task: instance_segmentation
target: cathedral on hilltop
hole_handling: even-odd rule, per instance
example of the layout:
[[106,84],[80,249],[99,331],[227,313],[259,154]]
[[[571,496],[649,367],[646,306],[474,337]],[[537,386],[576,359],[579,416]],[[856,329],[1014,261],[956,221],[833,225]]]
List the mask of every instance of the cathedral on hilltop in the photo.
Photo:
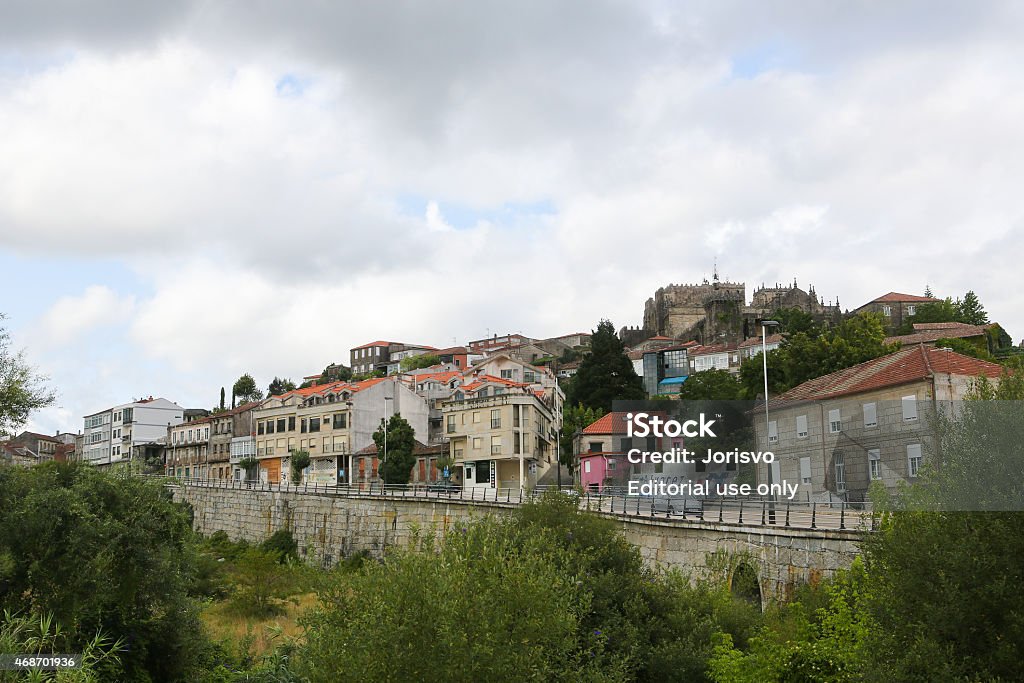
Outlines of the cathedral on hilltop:
[[754,291],[751,302],[747,305],[745,284],[741,282],[720,281],[716,268],[711,282],[706,279],[701,284],[673,284],[659,288],[645,304],[642,327],[625,327],[620,330],[620,337],[628,347],[654,336],[663,336],[683,342],[693,340],[705,345],[724,343],[735,344],[752,337],[760,337],[759,321],[781,308],[795,308],[811,315],[821,322],[837,323],[842,318],[838,300],[827,304],[819,298],[812,285],[805,291],[799,288],[795,279],[791,284],[777,284],[772,287],[762,286]]

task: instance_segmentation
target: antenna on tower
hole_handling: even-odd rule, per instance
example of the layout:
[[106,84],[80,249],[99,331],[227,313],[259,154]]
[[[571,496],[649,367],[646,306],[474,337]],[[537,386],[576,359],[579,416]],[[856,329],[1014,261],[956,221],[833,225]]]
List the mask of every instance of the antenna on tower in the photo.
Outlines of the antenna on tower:
[[716,257],[713,262],[713,281],[718,283],[719,279],[717,268],[717,257]]

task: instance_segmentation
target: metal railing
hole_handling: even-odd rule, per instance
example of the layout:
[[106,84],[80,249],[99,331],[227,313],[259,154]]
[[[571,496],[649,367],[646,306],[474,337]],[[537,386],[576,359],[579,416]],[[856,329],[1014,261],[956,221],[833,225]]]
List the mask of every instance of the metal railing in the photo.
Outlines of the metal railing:
[[[769,527],[789,529],[860,532],[877,530],[878,519],[868,502],[829,502],[774,500],[750,497],[702,499],[692,498],[664,498],[629,495],[620,491],[582,492],[566,484],[561,491],[577,493],[581,508],[609,516],[634,519],[643,518],[677,524],[712,524],[724,526]],[[504,481],[494,488],[477,486],[465,487],[437,482],[382,486],[379,482],[347,484],[327,484],[307,481],[297,484],[221,479],[182,478],[164,475],[138,475],[160,480],[169,485],[275,492],[289,492],[346,497],[381,497],[431,501],[440,500],[517,505],[537,500],[549,491],[557,490],[556,486],[538,486],[528,491]]]

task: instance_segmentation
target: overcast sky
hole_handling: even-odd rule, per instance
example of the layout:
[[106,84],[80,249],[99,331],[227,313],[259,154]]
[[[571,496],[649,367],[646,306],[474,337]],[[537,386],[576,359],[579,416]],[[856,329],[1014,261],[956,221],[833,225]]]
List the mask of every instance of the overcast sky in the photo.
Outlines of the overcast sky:
[[276,375],[298,379],[348,357],[348,348],[379,338],[447,346],[498,332],[548,336],[592,329],[603,316],[619,326],[640,324],[644,302],[658,286],[709,278],[716,258],[721,275],[754,286],[793,279],[850,309],[890,290],[958,296],[971,287],[1018,342],[1024,334],[1024,308],[1018,288],[1024,245],[1021,180],[1024,160],[1024,11],[1021,4],[792,2],[281,2],[65,2],[6,2],[0,10],[0,306],[13,337],[59,392],[58,405],[33,417],[33,429],[80,431],[82,415],[137,397],[159,394],[189,407],[211,407],[239,374],[249,370],[263,387]]

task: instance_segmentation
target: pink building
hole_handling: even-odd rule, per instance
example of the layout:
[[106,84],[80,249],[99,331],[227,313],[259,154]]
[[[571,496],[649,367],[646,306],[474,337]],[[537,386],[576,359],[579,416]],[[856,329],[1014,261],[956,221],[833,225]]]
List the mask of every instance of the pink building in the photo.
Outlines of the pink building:
[[585,490],[603,492],[607,487],[624,488],[628,483],[630,467],[621,445],[626,433],[625,413],[610,413],[600,418],[583,429],[577,437],[576,448],[579,458],[579,485]]

